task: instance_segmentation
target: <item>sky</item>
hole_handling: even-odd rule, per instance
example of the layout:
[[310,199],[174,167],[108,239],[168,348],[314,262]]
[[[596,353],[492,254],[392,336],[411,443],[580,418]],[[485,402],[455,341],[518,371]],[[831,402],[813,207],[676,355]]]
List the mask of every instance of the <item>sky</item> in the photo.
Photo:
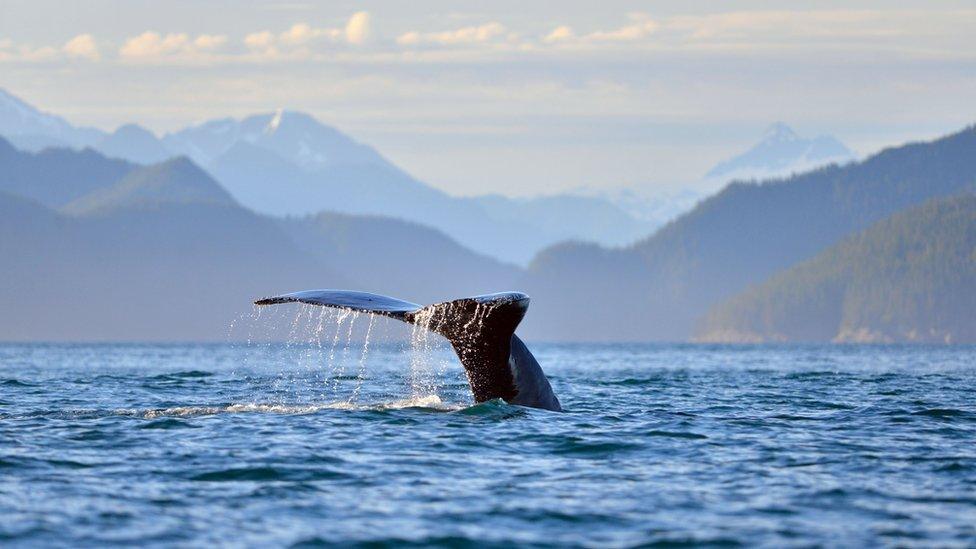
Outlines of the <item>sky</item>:
[[698,186],[709,167],[751,146],[771,123],[783,120],[803,136],[833,134],[860,155],[910,140],[928,139],[976,123],[976,1],[870,1],[558,1],[290,1],[0,0],[0,86],[38,107],[65,116],[70,122],[110,129],[135,121],[160,134],[209,119],[286,109],[304,111],[370,145],[420,179],[454,194],[545,195],[575,188],[635,188],[651,194]]

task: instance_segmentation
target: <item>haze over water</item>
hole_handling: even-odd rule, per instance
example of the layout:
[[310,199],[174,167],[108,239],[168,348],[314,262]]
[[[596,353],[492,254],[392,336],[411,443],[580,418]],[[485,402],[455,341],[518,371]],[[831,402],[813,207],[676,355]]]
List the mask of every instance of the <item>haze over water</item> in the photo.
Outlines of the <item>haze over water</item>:
[[735,347],[679,345],[531,345],[567,412],[560,414],[491,402],[474,406],[460,364],[438,341],[418,347],[394,342],[346,343],[326,330],[319,344],[161,345],[6,344],[0,347],[0,541],[11,546],[69,546],[211,544],[306,546],[333,544],[496,546],[611,546],[707,544],[728,545],[972,545],[976,540],[976,405],[976,349],[969,347]]

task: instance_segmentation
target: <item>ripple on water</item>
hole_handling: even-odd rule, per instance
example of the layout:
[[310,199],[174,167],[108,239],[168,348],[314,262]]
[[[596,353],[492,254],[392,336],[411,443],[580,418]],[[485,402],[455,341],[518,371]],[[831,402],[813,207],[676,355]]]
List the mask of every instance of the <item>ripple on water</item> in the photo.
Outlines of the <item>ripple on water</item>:
[[147,422],[140,425],[136,428],[147,430],[159,429],[164,430],[195,428],[201,428],[187,421],[174,418],[166,418]]
[[334,480],[350,478],[347,474],[329,469],[321,468],[292,468],[271,466],[247,467],[223,469],[201,473],[191,476],[189,480],[205,482],[237,482],[250,481],[254,482],[269,481],[297,481]]
[[930,408],[912,412],[912,415],[921,416],[937,419],[949,420],[958,419],[973,419],[975,415],[971,412],[952,408]]
[[0,386],[15,388],[18,387],[34,387],[36,384],[25,382],[17,379],[11,378],[0,381]]
[[317,349],[232,346],[0,346],[0,387],[0,546],[178,545],[303,546],[699,546],[969,546],[976,537],[976,454],[973,449],[976,349],[833,348],[539,345],[533,347],[568,413],[532,410],[496,401],[473,405],[463,373],[454,361],[417,396],[408,367],[425,365],[397,348],[370,347],[377,362],[358,368],[362,353],[353,345],[344,372],[324,360],[295,358]]

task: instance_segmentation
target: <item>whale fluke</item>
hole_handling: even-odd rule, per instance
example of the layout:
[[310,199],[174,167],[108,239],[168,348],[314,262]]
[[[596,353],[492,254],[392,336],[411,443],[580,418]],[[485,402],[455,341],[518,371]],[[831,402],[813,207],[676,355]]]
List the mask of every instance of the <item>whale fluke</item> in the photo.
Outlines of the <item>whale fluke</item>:
[[381,295],[355,291],[331,290],[307,290],[257,300],[253,304],[261,306],[296,302],[378,314],[404,320],[407,313],[417,313],[423,306],[390,297]]
[[451,344],[465,369],[475,401],[479,403],[498,398],[514,404],[559,411],[561,407],[539,365],[520,339],[513,333],[528,309],[529,297],[521,292],[507,292],[475,296],[424,306],[386,296],[364,292],[337,290],[308,290],[256,300],[255,305],[270,305],[296,302],[383,315],[423,327],[445,337]]

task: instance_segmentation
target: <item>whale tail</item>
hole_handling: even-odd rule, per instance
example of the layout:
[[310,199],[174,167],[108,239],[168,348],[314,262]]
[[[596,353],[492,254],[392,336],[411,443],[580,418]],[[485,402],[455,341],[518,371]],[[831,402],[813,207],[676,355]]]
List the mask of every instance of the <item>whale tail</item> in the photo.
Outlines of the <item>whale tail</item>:
[[506,292],[470,297],[423,306],[387,296],[362,292],[335,290],[311,290],[280,295],[255,301],[255,305],[269,305],[287,303],[303,303],[382,315],[420,326],[443,336],[449,341],[465,369],[476,403],[499,398],[509,401],[515,398],[518,392],[509,359],[515,330],[527,311],[529,296],[518,292]]

